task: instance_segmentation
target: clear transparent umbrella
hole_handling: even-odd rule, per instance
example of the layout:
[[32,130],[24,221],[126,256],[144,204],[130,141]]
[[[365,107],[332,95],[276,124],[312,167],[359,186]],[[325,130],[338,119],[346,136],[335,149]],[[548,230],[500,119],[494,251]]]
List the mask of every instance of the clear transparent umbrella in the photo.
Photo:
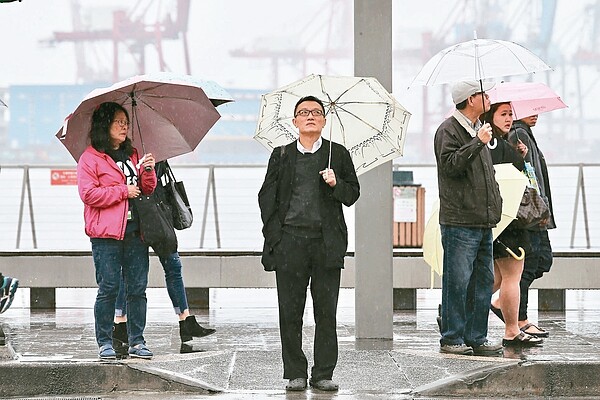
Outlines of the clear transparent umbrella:
[[475,39],[459,43],[448,47],[438,52],[424,65],[411,84],[411,87],[418,85],[433,86],[433,85],[463,81],[482,80],[507,76],[528,74],[551,69],[542,59],[526,48],[514,42],[494,39],[479,39]]

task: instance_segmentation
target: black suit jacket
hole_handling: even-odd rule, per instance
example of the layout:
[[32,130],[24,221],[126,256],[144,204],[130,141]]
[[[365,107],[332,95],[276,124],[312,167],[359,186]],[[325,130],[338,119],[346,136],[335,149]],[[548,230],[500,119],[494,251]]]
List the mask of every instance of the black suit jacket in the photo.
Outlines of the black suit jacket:
[[[319,202],[322,225],[322,230],[326,253],[326,268],[343,268],[343,260],[347,250],[348,238],[347,228],[342,209],[342,204],[350,206],[356,202],[359,197],[360,189],[354,166],[349,153],[345,147],[336,143],[332,143],[332,154],[331,167],[335,173],[337,185],[333,188],[320,179],[319,184]],[[264,245],[262,257],[263,267],[268,271],[274,271],[277,267],[273,251],[282,236],[282,225],[289,207],[295,171],[295,166],[298,153],[296,140],[288,145],[279,147],[273,150],[269,160],[266,176],[258,195],[259,204],[263,226]],[[328,140],[323,139],[320,161],[320,170],[327,168],[330,144]]]

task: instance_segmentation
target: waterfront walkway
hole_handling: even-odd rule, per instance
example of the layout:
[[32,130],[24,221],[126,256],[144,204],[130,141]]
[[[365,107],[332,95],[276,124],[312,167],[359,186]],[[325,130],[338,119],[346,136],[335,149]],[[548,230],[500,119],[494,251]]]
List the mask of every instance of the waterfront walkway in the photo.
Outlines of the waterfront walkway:
[[[354,290],[342,289],[338,314],[339,360],[333,379],[340,384],[340,393],[332,394],[310,390],[300,393],[285,393],[282,372],[275,291],[271,289],[211,289],[211,309],[196,312],[201,323],[217,329],[217,334],[190,342],[191,346],[181,347],[177,322],[164,289],[149,289],[148,321],[145,335],[149,347],[156,355],[149,361],[128,359],[108,363],[98,361],[94,337],[93,308],[95,289],[66,289],[57,291],[57,309],[53,311],[31,311],[28,307],[28,289],[19,289],[13,306],[0,319],[9,343],[0,350],[3,382],[0,397],[44,395],[77,395],[68,384],[40,382],[49,375],[59,376],[61,368],[80,366],[82,377],[70,379],[82,388],[79,394],[88,393],[84,388],[94,386],[93,367],[109,365],[125,366],[145,374],[140,389],[149,390],[143,396],[147,399],[198,399],[202,398],[231,399],[315,399],[328,398],[351,399],[388,399],[427,398],[437,396],[490,397],[491,390],[498,390],[497,395],[504,394],[511,385],[523,395],[544,397],[568,394],[564,385],[573,385],[573,378],[566,371],[573,366],[585,366],[583,375],[593,380],[600,362],[600,291],[567,291],[567,312],[561,313],[530,313],[532,319],[552,333],[542,347],[518,351],[508,349],[501,358],[443,355],[438,352],[439,336],[435,320],[440,290],[419,290],[418,310],[394,313],[393,341],[356,341],[354,334]],[[95,398],[141,398],[143,394],[116,386],[111,393],[103,393],[99,382]],[[311,362],[314,327],[311,307],[305,316],[305,350]],[[558,365],[565,375],[546,382],[531,383],[549,371],[530,368],[537,365],[549,367]],[[497,341],[502,337],[503,325],[490,313],[490,339]],[[21,371],[22,391],[6,392],[12,375],[6,371]],[[171,393],[160,393],[146,376],[177,383],[165,386]],[[520,369],[521,381],[512,380],[510,370]],[[599,393],[600,382],[595,382],[596,388],[586,394]],[[61,386],[72,392],[60,393]],[[481,384],[483,375],[489,384]],[[187,394],[175,393],[183,388]],[[571,389],[574,396],[582,393]]]

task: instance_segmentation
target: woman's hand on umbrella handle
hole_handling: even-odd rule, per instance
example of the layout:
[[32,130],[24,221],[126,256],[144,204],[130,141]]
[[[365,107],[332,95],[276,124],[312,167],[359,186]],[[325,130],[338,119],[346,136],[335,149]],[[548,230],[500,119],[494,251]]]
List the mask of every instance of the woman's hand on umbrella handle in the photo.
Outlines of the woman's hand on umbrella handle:
[[526,154],[528,153],[528,149],[526,145],[519,139],[518,138],[517,149],[523,158],[525,158]]
[[128,193],[128,198],[134,198],[138,197],[141,193],[141,192],[138,186],[134,185],[127,185]]
[[155,165],[155,160],[152,154],[153,153],[146,153],[143,158],[144,160],[142,166],[143,164],[144,168],[146,171],[150,171],[154,169]]
[[326,169],[319,172],[323,178],[326,184],[327,183],[330,187],[334,187],[337,183],[335,174],[333,170],[334,169],[327,168]]

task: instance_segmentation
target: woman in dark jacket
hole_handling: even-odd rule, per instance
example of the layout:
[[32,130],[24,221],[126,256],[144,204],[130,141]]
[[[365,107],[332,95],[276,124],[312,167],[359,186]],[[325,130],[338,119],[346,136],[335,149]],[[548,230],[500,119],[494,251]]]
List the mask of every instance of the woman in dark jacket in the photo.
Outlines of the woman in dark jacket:
[[[519,247],[529,250],[528,239],[528,234],[526,230],[517,228],[513,222],[496,238],[493,245],[494,263],[494,280],[493,293],[499,291],[499,296],[491,302],[496,302],[497,307],[492,304],[490,306],[493,312],[505,322],[505,331],[503,339],[503,346],[531,346],[540,344],[543,340],[521,332],[518,325],[518,313],[520,297],[519,283],[524,263],[523,258],[519,259],[513,255]],[[524,158],[527,152],[527,147],[520,141],[515,148],[508,141],[508,133],[514,120],[510,102],[492,104],[490,110],[483,115],[484,120],[491,123],[494,138],[487,144],[491,151],[492,160],[494,164],[511,163],[522,172],[524,168]],[[512,248],[513,254],[507,250]]]

